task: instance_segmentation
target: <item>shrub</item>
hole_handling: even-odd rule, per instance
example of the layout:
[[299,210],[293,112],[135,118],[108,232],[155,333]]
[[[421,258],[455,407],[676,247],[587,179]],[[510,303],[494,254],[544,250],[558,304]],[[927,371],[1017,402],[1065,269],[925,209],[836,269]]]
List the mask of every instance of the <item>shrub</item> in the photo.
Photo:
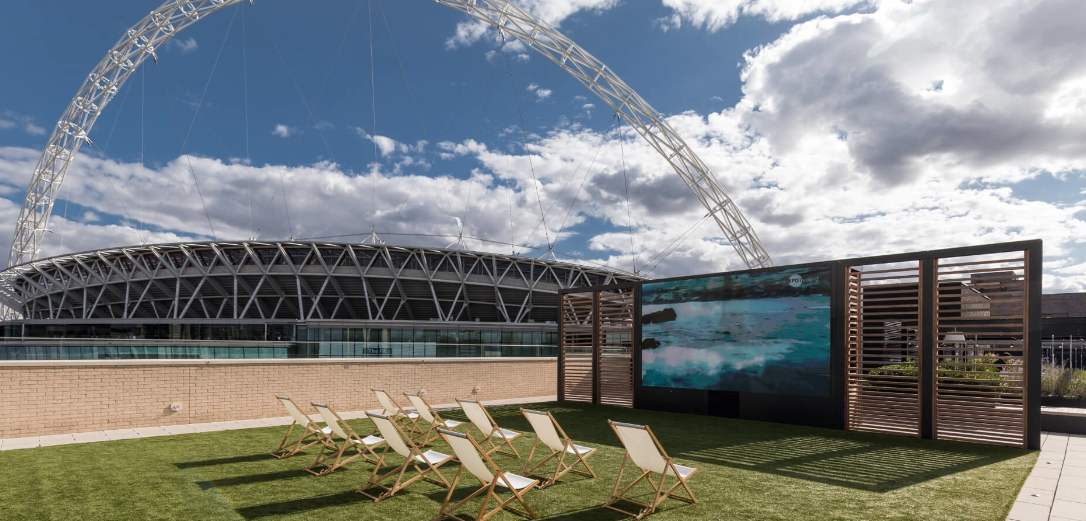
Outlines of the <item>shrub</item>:
[[[995,365],[998,358],[993,354],[988,355],[968,361],[957,360],[953,361],[945,361],[938,366],[938,377],[955,380],[942,383],[941,391],[952,395],[955,390],[961,392],[990,392],[995,389],[1018,384],[1008,380],[1005,375],[1020,375],[1020,367],[1015,364]],[[916,359],[907,359],[902,363],[883,366],[868,372],[867,385],[883,387],[890,391],[897,389],[908,391],[917,384],[918,372]]]
[[1050,364],[1043,364],[1041,384],[1043,395],[1068,398],[1086,399],[1086,370],[1078,369],[1063,368]]

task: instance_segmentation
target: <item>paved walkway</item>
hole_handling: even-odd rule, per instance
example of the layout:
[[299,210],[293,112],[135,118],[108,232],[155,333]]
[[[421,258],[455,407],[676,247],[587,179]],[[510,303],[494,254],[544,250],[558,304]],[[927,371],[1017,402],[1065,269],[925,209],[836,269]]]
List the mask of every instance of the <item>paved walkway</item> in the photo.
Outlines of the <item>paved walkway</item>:
[[1041,453],[1037,463],[1024,485],[1008,517],[1008,521],[1086,521],[1086,435],[1063,434],[1043,432]]
[[[290,416],[272,418],[161,426],[99,431],[66,434],[0,439],[0,451],[70,444],[195,433],[289,425],[293,421]],[[489,400],[483,403],[487,406],[512,405],[557,401],[556,395],[500,400]],[[364,417],[364,411],[352,411],[339,414],[346,420],[357,419]],[[442,410],[459,409],[458,404],[433,405],[433,409]],[[380,412],[379,408],[371,412]]]

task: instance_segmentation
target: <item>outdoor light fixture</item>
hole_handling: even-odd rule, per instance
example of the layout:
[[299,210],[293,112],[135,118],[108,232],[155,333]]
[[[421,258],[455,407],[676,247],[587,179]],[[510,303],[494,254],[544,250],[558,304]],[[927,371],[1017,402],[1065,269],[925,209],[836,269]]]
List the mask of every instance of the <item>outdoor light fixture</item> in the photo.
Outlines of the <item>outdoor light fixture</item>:
[[944,336],[944,342],[951,343],[963,343],[967,340],[964,335],[960,333],[955,332],[953,333],[949,333]]

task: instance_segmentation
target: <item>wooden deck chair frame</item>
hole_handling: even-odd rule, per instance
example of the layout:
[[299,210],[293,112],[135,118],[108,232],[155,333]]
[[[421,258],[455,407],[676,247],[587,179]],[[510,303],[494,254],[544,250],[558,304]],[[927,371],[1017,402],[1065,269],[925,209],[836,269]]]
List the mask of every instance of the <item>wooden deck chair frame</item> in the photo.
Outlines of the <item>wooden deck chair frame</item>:
[[[431,451],[422,452],[418,446],[404,433],[403,429],[388,416],[368,413],[367,414],[385,437],[386,446],[379,456],[369,480],[357,492],[377,502],[390,497],[410,484],[421,479],[449,488],[450,484],[438,469],[442,465],[455,459],[453,456]],[[404,463],[379,476],[390,448],[404,457]],[[418,474],[405,481],[404,476],[409,467],[413,467]],[[372,488],[379,488],[384,491],[375,497],[366,491]],[[395,480],[389,487],[382,483],[395,474]],[[438,479],[429,478],[430,473],[437,475]],[[427,468],[420,468],[419,463],[423,463]],[[440,455],[438,462],[430,459],[438,459]]]
[[[648,426],[616,422],[608,420],[609,424],[619,438],[626,450],[614,488],[610,497],[603,507],[640,519],[654,512],[661,503],[669,497],[690,503],[698,503],[686,481],[697,472],[696,468],[678,466],[670,458]],[[658,452],[654,455],[642,455],[632,456],[628,442],[621,434],[620,428],[645,431]],[[646,504],[631,499],[625,495],[643,480],[654,490],[654,497],[651,503]],[[634,459],[634,465],[641,470],[640,476],[620,491],[619,488],[626,464],[630,459]],[[613,505],[620,501],[629,503],[643,507],[638,513],[629,512]],[[674,476],[678,482],[666,489],[665,482],[669,475]],[[687,496],[672,494],[680,486],[686,490]],[[661,475],[658,483],[650,476],[655,472]],[[685,476],[680,472],[679,467],[690,470]]]
[[[586,461],[589,456],[596,452],[596,448],[591,448],[575,445],[564,431],[550,412],[539,411],[521,408],[522,412],[537,435],[521,473],[525,476],[542,478],[538,488],[542,489],[553,484],[564,475],[570,472],[591,478],[595,478],[596,474]],[[549,461],[557,458],[556,467],[553,474],[546,476],[536,473],[538,469]],[[545,449],[550,450],[551,454],[538,461],[534,466],[530,466],[537,448],[541,443]],[[572,454],[574,460],[568,464],[564,461]],[[586,470],[579,470],[575,468],[579,462]]]
[[[269,454],[278,459],[283,459],[296,454],[320,442],[323,435],[322,429],[317,427],[317,423],[296,404],[291,398],[284,396],[275,397],[280,401],[294,420],[288,429],[279,446]],[[295,428],[300,426],[302,430],[296,440],[288,441]],[[302,445],[308,438],[315,438],[310,442]],[[322,428],[329,431],[328,427]]]
[[[412,427],[415,432],[423,434],[417,438],[421,440],[417,442],[420,447],[424,447],[441,436],[436,432],[441,429],[445,429],[454,431],[462,425],[469,423],[452,420],[447,420],[441,417],[439,413],[418,393],[414,393],[404,392],[403,394],[409,399],[419,416],[415,418]],[[422,430],[418,423],[424,420],[431,425],[426,431]]]
[[[470,435],[470,431],[472,427],[476,428],[484,438],[481,444],[488,456],[495,452],[501,454],[515,457],[519,459],[521,457],[512,442],[520,437],[522,433],[502,429],[495,421],[483,405],[478,400],[462,399],[455,399],[461,408],[468,417],[470,424],[466,432]],[[485,419],[489,424],[490,428],[488,433],[480,423]],[[495,435],[501,439],[501,443],[494,443]],[[509,447],[512,453],[503,451],[501,447]],[[506,432],[514,433],[514,436],[506,436]],[[479,409],[474,414],[468,409]]]
[[375,394],[382,409],[381,415],[389,417],[396,423],[409,430],[408,433],[411,437],[417,434],[415,430],[419,413],[409,413],[404,409],[393,399],[389,393],[382,389],[376,388],[370,388]]
[[[484,493],[486,494],[474,521],[484,521],[503,510],[508,510],[535,520],[536,516],[523,498],[523,492],[538,486],[539,480],[513,475],[526,483],[518,489],[509,477],[510,473],[504,472],[499,468],[476,441],[468,435],[442,429],[438,432],[452,448],[461,463],[439,513],[432,521],[437,521],[448,517],[458,521],[464,520],[454,515],[457,510],[469,501]],[[451,507],[449,505],[456,486],[466,468],[479,481],[481,487]],[[502,485],[510,491],[511,496],[504,500],[496,491],[497,485]],[[509,505],[514,499],[524,506],[524,511]],[[499,504],[488,512],[487,507],[493,498]],[[478,474],[490,473],[489,482]],[[468,450],[463,449],[465,443],[470,443],[473,448]]]
[[[303,470],[317,476],[322,476],[330,473],[359,457],[375,462],[377,457],[373,449],[385,442],[382,438],[371,435],[362,438],[347,424],[337,412],[328,405],[319,403],[311,403],[326,421],[329,432],[322,434],[321,439],[322,447],[314,463]],[[345,457],[345,455],[351,447],[355,450],[356,454]],[[337,442],[336,435],[342,440]]]

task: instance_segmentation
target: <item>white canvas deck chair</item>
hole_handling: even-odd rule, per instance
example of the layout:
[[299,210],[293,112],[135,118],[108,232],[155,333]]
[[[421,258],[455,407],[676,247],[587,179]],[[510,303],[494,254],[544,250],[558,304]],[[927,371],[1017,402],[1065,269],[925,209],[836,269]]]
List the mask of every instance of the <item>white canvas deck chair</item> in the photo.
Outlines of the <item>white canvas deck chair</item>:
[[[317,403],[312,403],[324,420],[330,432],[322,434],[321,439],[322,447],[314,463],[305,469],[309,473],[319,476],[325,475],[334,471],[338,468],[359,457],[372,461],[377,461],[374,449],[384,443],[384,439],[371,435],[362,438],[328,405]],[[344,457],[349,449],[354,449],[355,454]]]
[[[523,493],[539,484],[538,480],[502,471],[473,439],[466,435],[443,429],[438,432],[451,447],[461,464],[438,515],[434,521],[449,517],[458,521],[463,521],[453,514],[466,503],[481,494],[486,493],[479,511],[474,521],[484,521],[504,509],[535,519],[535,514],[524,500]],[[449,505],[456,485],[466,468],[482,485],[479,489],[451,507]],[[507,499],[503,499],[498,493],[498,486],[507,489],[512,495]],[[524,510],[517,509],[509,505],[515,499],[523,506]],[[486,511],[491,499],[497,500],[497,506],[490,511]]]
[[[420,415],[416,412],[408,412],[398,405],[387,392],[382,389],[372,388],[383,410],[381,415],[388,417],[396,423],[406,428],[409,435],[413,436],[415,434],[413,423],[416,423]],[[374,433],[377,433],[376,427]]]
[[[298,453],[315,444],[320,443],[322,435],[331,433],[330,428],[326,427],[322,428],[300,409],[291,398],[283,396],[277,396],[277,398],[284,406],[293,420],[278,448],[274,450],[269,454],[278,459],[282,459]],[[299,437],[293,441],[288,441],[292,433],[296,427],[300,427]],[[302,444],[310,438],[315,438],[308,443]]]
[[[549,412],[539,411],[521,408],[521,411],[528,420],[537,435],[521,474],[532,477],[538,477],[543,480],[538,488],[544,488],[554,483],[565,474],[569,472],[592,478],[597,476],[585,460],[596,451],[596,449],[574,444],[554,418]],[[557,457],[556,469],[552,475],[546,476],[536,473],[540,466]],[[543,447],[551,453],[534,465],[530,466],[537,448],[542,441]],[[578,470],[574,468],[578,463],[582,464],[585,470]],[[566,461],[567,457],[572,459],[567,465]]]
[[[455,399],[468,418],[470,422],[484,437],[480,445],[488,456],[496,451],[497,453],[520,458],[519,453],[511,442],[520,437],[522,433],[500,428],[482,405],[477,400]],[[508,447],[513,453],[501,451],[502,447]],[[471,427],[467,428],[469,435]],[[495,442],[496,437],[500,442]]]
[[[608,421],[625,447],[626,452],[611,496],[603,507],[641,519],[645,516],[654,512],[659,505],[668,497],[692,503],[698,503],[687,483],[687,481],[698,469],[675,464],[666,453],[648,426]],[[651,486],[655,493],[651,503],[646,504],[631,499],[625,496],[637,484],[643,480]],[[624,470],[628,460],[633,460],[634,465],[641,469],[641,475],[620,491],[619,488]],[[638,513],[629,512],[613,506],[618,501],[631,503],[643,507]],[[665,481],[670,476],[676,478],[677,482],[669,488],[665,488]],[[682,496],[671,493],[681,485],[689,496]],[[654,482],[653,473],[660,476],[658,483]]]
[[[464,425],[464,422],[443,419],[425,400],[422,396],[417,393],[404,392],[404,394],[409,400],[418,413],[419,417],[414,420],[412,427],[414,432],[423,433],[419,438],[418,445],[422,447],[437,439],[440,436],[436,432],[441,429],[445,429],[455,431],[459,426]],[[425,432],[417,425],[420,420],[424,420],[431,425]]]
[[[437,469],[455,457],[431,450],[423,452],[389,416],[368,413],[369,417],[377,426],[387,443],[380,455],[368,482],[357,491],[377,502],[387,498],[414,482],[421,479],[446,487],[452,486]],[[390,448],[404,458],[403,463],[385,474],[378,476]],[[404,476],[409,467],[413,467],[418,474],[410,479],[404,480]],[[384,491],[375,497],[366,491],[375,487]],[[388,487],[382,483],[394,475],[396,479]],[[437,479],[431,478],[430,474],[436,475]]]

